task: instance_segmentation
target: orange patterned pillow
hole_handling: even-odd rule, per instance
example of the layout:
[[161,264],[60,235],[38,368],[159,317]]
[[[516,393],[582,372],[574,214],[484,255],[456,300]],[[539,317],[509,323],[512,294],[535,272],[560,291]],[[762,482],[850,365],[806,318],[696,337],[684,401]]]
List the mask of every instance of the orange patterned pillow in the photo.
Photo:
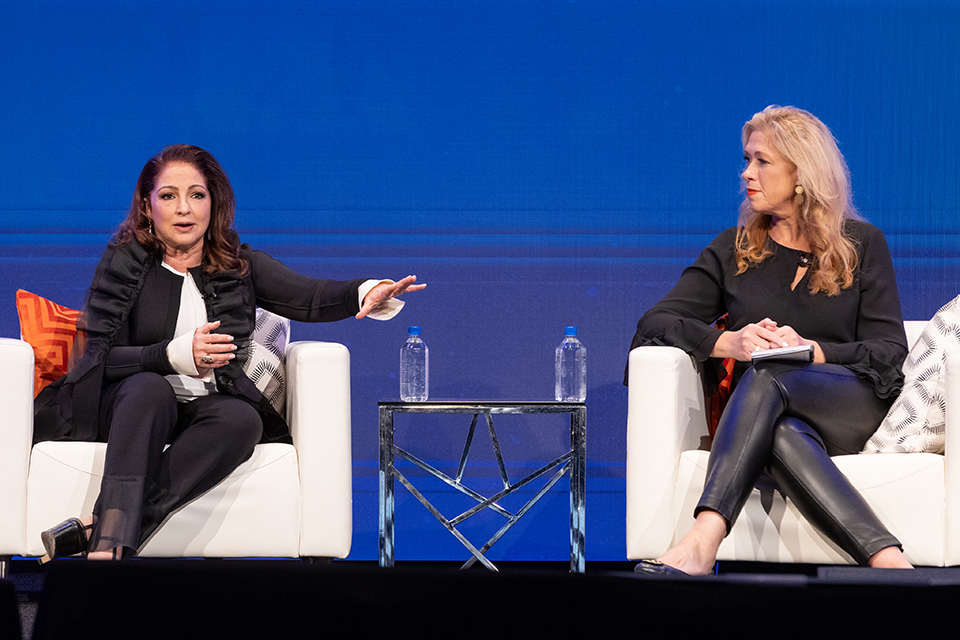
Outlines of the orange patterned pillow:
[[16,293],[17,308],[20,322],[21,337],[32,346],[35,356],[35,372],[34,387],[35,395],[52,382],[66,374],[69,357],[77,333],[76,323],[79,312],[60,305],[34,294],[19,289]]
[[[732,382],[736,360],[732,358],[727,358],[722,360],[723,373],[716,392],[708,398],[708,413],[707,420],[708,432],[711,438],[715,435],[721,417],[732,391]],[[725,330],[729,320],[729,314],[724,314],[713,326],[718,329]]]

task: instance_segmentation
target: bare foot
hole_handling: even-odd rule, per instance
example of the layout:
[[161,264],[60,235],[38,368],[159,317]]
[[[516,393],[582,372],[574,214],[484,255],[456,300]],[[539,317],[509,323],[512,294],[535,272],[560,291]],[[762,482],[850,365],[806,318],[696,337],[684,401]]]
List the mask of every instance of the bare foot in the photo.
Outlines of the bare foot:
[[712,573],[716,560],[717,552],[722,541],[726,534],[726,520],[716,512],[707,510],[701,512],[697,517],[693,526],[683,537],[678,544],[657,559],[663,563],[692,575],[706,575]]
[[883,549],[869,558],[868,566],[875,568],[910,569],[914,568],[906,559],[901,550],[897,546],[892,546]]

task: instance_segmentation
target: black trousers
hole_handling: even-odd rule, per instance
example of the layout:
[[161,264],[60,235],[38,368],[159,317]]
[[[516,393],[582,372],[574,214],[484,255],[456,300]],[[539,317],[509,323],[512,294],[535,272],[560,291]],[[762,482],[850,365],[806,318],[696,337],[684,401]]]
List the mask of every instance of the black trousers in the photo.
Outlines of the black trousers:
[[120,548],[125,557],[132,555],[174,510],[215,486],[251,455],[262,434],[262,421],[256,410],[244,401],[227,395],[214,394],[179,404],[171,386],[159,373],[139,373],[107,386],[102,393],[99,440],[107,442],[104,472],[99,496],[94,508],[94,521],[89,550],[98,551]]
[[869,383],[842,366],[826,364],[800,364],[785,362],[764,362],[751,367],[741,378],[722,415],[712,446],[703,493],[696,511],[713,510],[725,518],[729,532],[760,475],[766,471],[794,503],[805,518],[861,564],[883,548],[900,545],[832,461],[830,455],[858,453],[882,420],[893,400],[878,398]]

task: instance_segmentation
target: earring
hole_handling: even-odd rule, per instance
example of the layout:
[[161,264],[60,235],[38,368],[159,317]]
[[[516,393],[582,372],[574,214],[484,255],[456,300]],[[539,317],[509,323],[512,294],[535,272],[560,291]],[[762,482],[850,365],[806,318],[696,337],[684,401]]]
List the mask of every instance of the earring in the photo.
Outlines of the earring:
[[801,185],[797,185],[795,189],[796,195],[794,201],[798,207],[802,205],[804,201],[804,190]]

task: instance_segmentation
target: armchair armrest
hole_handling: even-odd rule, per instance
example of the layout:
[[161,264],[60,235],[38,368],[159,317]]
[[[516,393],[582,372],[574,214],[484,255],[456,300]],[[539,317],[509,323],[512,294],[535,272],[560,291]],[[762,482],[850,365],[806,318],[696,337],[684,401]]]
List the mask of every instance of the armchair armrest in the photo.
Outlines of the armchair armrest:
[[30,452],[32,444],[33,414],[34,353],[29,344],[21,340],[0,337],[0,433],[0,515],[0,556],[22,553],[26,545],[26,491]]
[[960,497],[960,354],[954,354],[945,360],[945,419],[944,486],[945,562],[947,566],[960,564]]
[[301,529],[300,556],[345,557],[349,554],[352,540],[352,467],[350,372],[349,350],[341,344],[317,342],[294,342],[287,347],[287,417],[299,461],[301,492]]
[[680,454],[684,451],[701,447],[701,438],[707,435],[705,404],[701,382],[692,358],[676,347],[637,347],[629,354],[629,368],[626,499],[627,503],[627,557],[633,559],[657,556],[672,545],[676,519],[675,493]]

